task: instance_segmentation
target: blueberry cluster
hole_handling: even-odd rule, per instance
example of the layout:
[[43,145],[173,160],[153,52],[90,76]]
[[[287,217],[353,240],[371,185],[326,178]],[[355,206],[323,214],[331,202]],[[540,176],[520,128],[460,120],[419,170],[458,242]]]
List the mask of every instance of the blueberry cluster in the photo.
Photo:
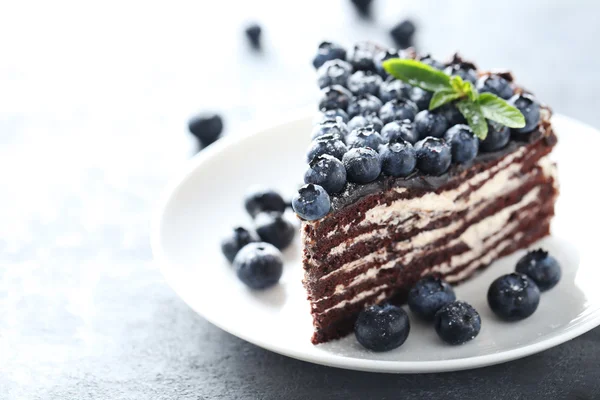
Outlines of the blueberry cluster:
[[[335,43],[323,42],[319,47],[314,63],[317,68],[317,80],[321,91],[318,114],[312,134],[312,142],[307,153],[308,170],[305,175],[305,183],[324,190],[310,189],[303,192],[321,204],[329,202],[329,196],[341,192],[347,182],[362,184],[376,180],[381,174],[396,177],[407,177],[418,171],[426,175],[441,175],[447,172],[452,164],[468,164],[481,152],[495,152],[506,146],[511,139],[525,140],[538,125],[540,118],[540,104],[529,94],[515,93],[515,86],[501,75],[491,74],[481,76],[472,64],[463,62],[456,58],[448,64],[441,63],[427,55],[420,57],[421,61],[450,75],[456,75],[475,84],[480,92],[489,92],[506,99],[525,115],[526,127],[513,129],[488,120],[488,136],[484,141],[477,138],[456,106],[452,102],[432,111],[428,110],[432,93],[396,79],[383,71],[382,62],[387,59],[407,57],[405,52],[380,47],[368,42],[357,43],[349,52]],[[330,206],[308,207],[303,203],[307,200],[299,193],[292,206],[303,219],[310,220],[322,218]],[[298,210],[316,211],[306,213]]]

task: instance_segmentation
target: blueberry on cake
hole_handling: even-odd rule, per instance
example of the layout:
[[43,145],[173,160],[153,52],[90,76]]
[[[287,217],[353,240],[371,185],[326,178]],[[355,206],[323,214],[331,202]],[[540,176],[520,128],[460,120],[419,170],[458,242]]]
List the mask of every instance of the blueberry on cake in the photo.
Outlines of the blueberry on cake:
[[302,222],[304,283],[311,306],[314,325],[313,343],[317,344],[341,337],[351,332],[360,311],[375,304],[404,302],[412,286],[424,276],[438,276],[453,284],[464,281],[499,258],[530,245],[548,234],[558,192],[555,169],[550,154],[557,141],[550,122],[551,111],[531,93],[518,85],[509,72],[485,72],[457,55],[443,63],[427,55],[418,55],[412,50],[398,51],[367,43],[358,43],[351,52],[339,51],[319,67],[317,73],[321,94],[317,122],[310,134],[313,140],[308,150],[305,182],[291,203]]

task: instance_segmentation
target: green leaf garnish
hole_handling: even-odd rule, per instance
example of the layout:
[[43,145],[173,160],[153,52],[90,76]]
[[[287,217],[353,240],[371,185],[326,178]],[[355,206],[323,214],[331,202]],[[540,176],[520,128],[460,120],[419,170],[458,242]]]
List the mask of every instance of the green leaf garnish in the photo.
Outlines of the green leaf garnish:
[[442,90],[435,91],[429,105],[429,110],[433,110],[445,104],[457,99],[461,98],[463,95],[454,91],[453,89],[444,89]]
[[425,90],[434,92],[438,90],[447,89],[451,89],[450,81],[450,77],[442,72],[426,64],[415,60],[405,59],[389,59],[383,62],[383,67],[390,75],[411,85],[419,87]]
[[488,127],[487,122],[480,106],[477,102],[473,102],[469,99],[465,99],[460,101],[456,104],[458,108],[461,113],[466,119],[469,125],[473,132],[479,139],[484,140],[487,136],[488,131]]
[[483,93],[478,96],[477,102],[479,105],[485,118],[495,121],[511,128],[521,128],[525,126],[526,122],[522,113],[516,108],[494,94],[488,93]]

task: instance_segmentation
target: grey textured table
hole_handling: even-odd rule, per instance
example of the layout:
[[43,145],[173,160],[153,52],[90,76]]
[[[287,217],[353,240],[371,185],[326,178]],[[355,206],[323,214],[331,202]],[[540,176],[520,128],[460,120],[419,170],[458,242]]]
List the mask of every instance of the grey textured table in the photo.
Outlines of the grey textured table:
[[[314,76],[308,61],[321,38],[331,38],[348,44],[364,37],[388,42],[387,29],[401,17],[411,16],[419,23],[418,44],[421,49],[445,55],[459,48],[483,67],[511,66],[519,80],[560,112],[600,127],[597,98],[600,91],[599,2],[519,1],[461,1],[443,2],[376,0],[375,20],[368,23],[357,18],[347,1],[170,2],[159,5],[153,3],[13,2],[0,11],[0,180],[0,399],[214,399],[421,398],[592,399],[600,397],[600,328],[565,344],[519,361],[473,371],[431,375],[381,375],[339,370],[301,362],[262,350],[216,328],[190,310],[164,282],[152,259],[148,241],[149,220],[154,202],[171,174],[194,153],[195,143],[186,132],[187,117],[196,111],[209,108],[224,112],[228,135],[241,131],[244,121],[265,120],[313,101]],[[249,52],[241,34],[242,22],[255,19],[264,24],[265,50],[261,55]]]

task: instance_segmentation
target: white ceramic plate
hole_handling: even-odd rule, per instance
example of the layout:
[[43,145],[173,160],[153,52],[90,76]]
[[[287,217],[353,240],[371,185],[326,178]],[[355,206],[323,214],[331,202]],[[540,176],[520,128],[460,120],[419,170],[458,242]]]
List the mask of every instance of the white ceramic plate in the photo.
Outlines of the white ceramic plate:
[[512,270],[523,251],[500,260],[470,281],[456,288],[457,297],[470,303],[482,314],[482,330],[476,339],[462,346],[447,346],[439,340],[432,327],[411,318],[411,334],[402,347],[386,353],[373,353],[359,347],[353,335],[318,347],[310,343],[312,328],[308,302],[302,287],[299,240],[285,252],[286,262],[284,274],[279,285],[263,292],[250,291],[240,282],[220,252],[220,238],[233,225],[251,223],[243,208],[243,195],[251,184],[261,184],[278,189],[290,197],[301,182],[305,168],[304,157],[311,125],[311,117],[302,116],[247,135],[226,137],[197,155],[167,189],[153,223],[152,244],[155,256],[169,284],[194,310],[219,327],[258,346],[295,358],[324,365],[368,371],[414,373],[457,370],[480,367],[520,358],[560,344],[586,332],[600,324],[600,272],[595,231],[599,225],[594,183],[583,182],[581,174],[594,176],[598,170],[591,165],[600,147],[600,131],[563,116],[555,116],[552,121],[559,136],[559,144],[554,153],[559,165],[561,193],[552,229],[553,235],[539,243],[557,258],[563,267],[563,278],[555,288],[543,294],[539,308],[532,317],[518,323],[504,323],[494,317],[487,305],[486,294],[490,283],[497,277]]

